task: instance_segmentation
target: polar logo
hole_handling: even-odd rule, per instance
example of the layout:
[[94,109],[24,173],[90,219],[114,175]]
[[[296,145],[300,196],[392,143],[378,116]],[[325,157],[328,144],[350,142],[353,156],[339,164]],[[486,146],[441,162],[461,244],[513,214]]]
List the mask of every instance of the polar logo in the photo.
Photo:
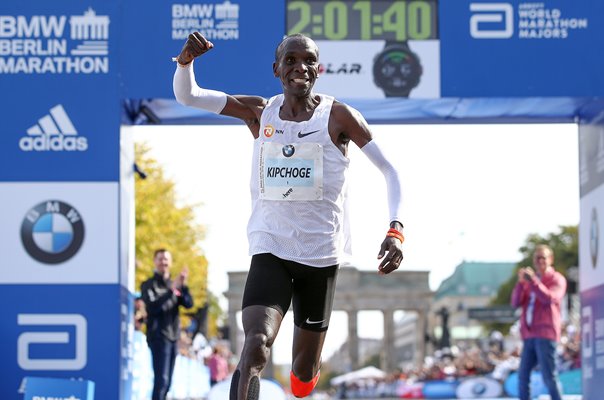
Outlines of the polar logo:
[[507,39],[512,37],[513,33],[513,8],[511,4],[507,3],[470,3],[470,10],[473,14],[470,19],[470,34],[472,38],[479,39]]
[[[83,315],[77,314],[18,314],[17,321],[19,326],[40,326],[53,327],[53,331],[45,331],[37,330],[24,332],[18,336],[17,346],[18,365],[24,370],[59,370],[63,371],[83,369],[87,363],[87,322]],[[63,345],[73,343],[75,347],[74,358],[30,358],[30,345]],[[75,329],[72,340],[70,340],[70,331],[60,331],[55,327],[66,327],[72,325]]]

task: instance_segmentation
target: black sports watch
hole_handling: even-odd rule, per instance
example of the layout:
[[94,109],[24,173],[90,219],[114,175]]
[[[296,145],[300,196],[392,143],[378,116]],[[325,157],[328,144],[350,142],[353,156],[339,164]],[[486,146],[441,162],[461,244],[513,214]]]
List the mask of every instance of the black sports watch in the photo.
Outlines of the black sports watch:
[[374,83],[384,91],[386,97],[408,97],[411,90],[419,84],[423,69],[418,56],[410,50],[407,41],[386,41],[384,49],[374,57],[373,72]]

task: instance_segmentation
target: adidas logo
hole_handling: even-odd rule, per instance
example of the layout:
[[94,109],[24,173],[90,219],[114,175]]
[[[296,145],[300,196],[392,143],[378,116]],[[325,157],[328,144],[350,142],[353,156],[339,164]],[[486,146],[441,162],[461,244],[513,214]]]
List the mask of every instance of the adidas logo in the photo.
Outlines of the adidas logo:
[[77,132],[61,103],[50,109],[50,113],[39,119],[37,124],[31,127],[27,131],[27,136],[20,138],[19,145],[22,151],[86,151],[88,147],[87,138],[82,136],[77,136]]

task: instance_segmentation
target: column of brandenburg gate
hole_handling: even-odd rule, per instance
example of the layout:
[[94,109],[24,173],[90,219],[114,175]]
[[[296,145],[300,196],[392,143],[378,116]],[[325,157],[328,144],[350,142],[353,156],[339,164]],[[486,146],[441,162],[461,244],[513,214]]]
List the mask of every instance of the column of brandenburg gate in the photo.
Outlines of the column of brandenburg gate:
[[[407,271],[399,270],[387,275],[378,275],[376,271],[362,271],[350,266],[342,266],[338,274],[333,311],[345,311],[348,316],[348,344],[349,356],[353,368],[359,368],[359,341],[357,333],[357,312],[367,310],[377,310],[383,313],[383,329],[384,333],[381,352],[381,366],[383,370],[389,371],[396,367],[395,353],[395,328],[393,318],[395,311],[399,310],[416,312],[417,316],[416,329],[416,353],[414,359],[417,365],[421,365],[425,355],[425,337],[427,318],[433,296],[429,288],[429,271]],[[228,272],[229,286],[225,295],[228,301],[228,323],[231,334],[231,341],[232,351],[237,355],[241,349],[238,338],[239,331],[237,323],[237,314],[241,309],[242,296],[248,271],[236,272]]]

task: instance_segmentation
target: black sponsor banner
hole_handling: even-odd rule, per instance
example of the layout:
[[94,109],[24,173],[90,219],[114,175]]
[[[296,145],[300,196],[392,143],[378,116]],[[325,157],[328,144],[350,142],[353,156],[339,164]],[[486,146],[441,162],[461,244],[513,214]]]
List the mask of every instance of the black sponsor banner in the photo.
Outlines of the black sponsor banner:
[[495,307],[468,308],[468,318],[488,322],[513,323],[518,319],[518,317],[516,309],[510,306],[499,306]]

